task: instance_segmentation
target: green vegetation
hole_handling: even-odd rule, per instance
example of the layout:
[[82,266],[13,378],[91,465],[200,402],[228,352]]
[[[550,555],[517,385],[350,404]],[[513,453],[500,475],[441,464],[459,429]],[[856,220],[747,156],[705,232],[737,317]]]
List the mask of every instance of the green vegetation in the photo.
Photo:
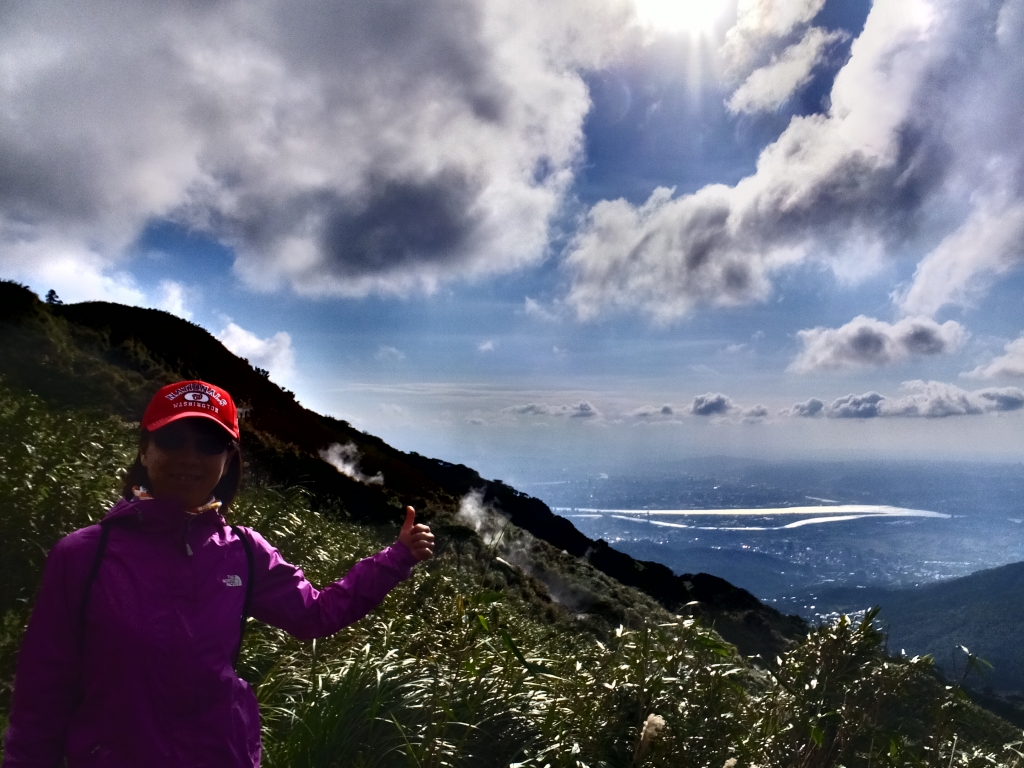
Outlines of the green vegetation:
[[[255,686],[264,716],[265,765],[274,766],[641,766],[955,766],[1024,765],[1019,733],[969,702],[958,685],[945,686],[932,675],[928,658],[887,659],[870,618],[817,629],[779,657],[754,664],[696,618],[671,614],[637,591],[621,587],[613,602],[633,601],[624,626],[614,627],[600,614],[577,615],[550,601],[545,585],[497,558],[505,541],[547,552],[548,568],[569,579],[569,567],[558,565],[558,553],[511,527],[488,544],[464,528],[451,527],[437,558],[421,567],[370,616],[330,638],[308,644],[254,622],[246,640],[239,671]],[[6,713],[16,651],[46,551],[60,535],[98,518],[116,496],[117,475],[133,455],[134,427],[115,417],[81,409],[61,410],[0,380],[0,616],[0,673],[4,687],[0,707]],[[255,477],[239,499],[231,518],[259,529],[317,583],[337,578],[355,561],[391,541],[397,529],[390,523],[376,525],[350,520],[302,488],[273,488]],[[594,595],[607,587],[601,574],[579,575]]]

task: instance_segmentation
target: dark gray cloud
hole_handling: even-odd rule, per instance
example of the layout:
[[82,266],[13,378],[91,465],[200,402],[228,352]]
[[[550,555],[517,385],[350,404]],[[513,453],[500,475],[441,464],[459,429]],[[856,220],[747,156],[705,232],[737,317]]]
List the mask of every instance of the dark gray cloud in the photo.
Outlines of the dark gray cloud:
[[726,415],[737,408],[730,398],[721,393],[706,393],[706,394],[695,397],[691,406],[690,411],[691,415],[701,416]]
[[940,324],[926,317],[905,318],[893,324],[860,315],[839,328],[817,328],[799,331],[798,335],[804,348],[790,366],[788,370],[799,372],[878,366],[901,362],[913,357],[930,356],[952,352],[960,347],[967,335],[962,326],[953,320]]
[[654,406],[643,406],[632,411],[628,415],[631,417],[644,420],[670,418],[676,415],[675,410],[671,404],[666,404],[660,407]]
[[743,421],[747,423],[760,423],[769,417],[769,410],[764,406],[759,404],[751,407],[743,411]]
[[[936,0],[934,10],[910,11],[904,0],[877,0],[845,66],[834,81],[827,114],[794,117],[783,134],[760,154],[756,172],[732,187],[716,184],[677,197],[672,189],[657,189],[641,206],[619,199],[595,204],[566,255],[574,281],[568,299],[582,319],[610,309],[633,309],[667,322],[703,304],[728,305],[764,300],[770,293],[774,274],[807,259],[823,260],[842,274],[866,252],[895,252],[914,242],[924,221],[941,209],[948,239],[922,261],[914,280],[900,300],[907,314],[930,315],[947,302],[968,300],[979,273],[1006,271],[1024,258],[1024,148],[1016,137],[1024,112],[1016,95],[1024,84],[1024,62],[1017,53],[1024,42],[1023,0],[981,4]],[[785,30],[798,28],[811,4],[799,4]]]
[[880,403],[886,400],[880,393],[870,392],[862,395],[849,395],[838,398],[829,405],[825,414],[832,418],[873,418],[881,415]]
[[806,418],[811,418],[823,416],[824,406],[824,402],[816,398],[812,398],[804,402],[794,404],[791,408],[782,410],[779,415],[784,416],[790,416]]
[[572,181],[582,146],[582,124],[590,105],[580,70],[595,68],[631,34],[627,0],[567,0],[561,3],[463,0],[388,0],[381,2],[233,3],[88,0],[65,6],[31,0],[2,8],[0,30],[3,75],[0,90],[0,265],[13,274],[36,268],[56,255],[100,273],[125,255],[149,221],[168,218],[234,247],[238,275],[262,289],[286,285],[308,294],[362,295],[370,291],[428,290],[447,277],[509,271],[540,260],[548,243],[548,227]]
[[932,419],[1013,411],[1024,409],[1024,390],[1017,388],[990,388],[968,391],[948,383],[916,380],[903,383],[904,394],[890,398],[876,392],[847,395],[836,399],[826,406],[818,398],[794,405],[779,414],[795,417],[822,415],[829,418],[844,419],[901,418],[925,418]]
[[559,417],[571,419],[599,420],[602,416],[600,411],[588,401],[580,401],[579,403],[568,405],[564,404],[554,405],[543,403],[532,403],[510,406],[502,410],[507,414],[521,416]]
[[368,189],[365,198],[339,207],[328,217],[321,247],[342,275],[361,276],[379,274],[414,265],[417,261],[438,262],[466,260],[472,249],[474,237],[480,225],[480,216],[474,214],[474,203],[481,190],[469,179],[456,171],[446,171],[423,181],[384,180]]

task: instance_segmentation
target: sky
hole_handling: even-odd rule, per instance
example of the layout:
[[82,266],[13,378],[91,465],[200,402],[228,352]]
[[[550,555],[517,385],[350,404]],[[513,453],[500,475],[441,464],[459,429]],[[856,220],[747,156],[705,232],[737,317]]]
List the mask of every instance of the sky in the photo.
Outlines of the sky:
[[315,410],[336,416],[401,448],[462,463],[512,483],[683,466],[694,457],[724,455],[756,458],[1024,460],[1024,85],[1024,0],[303,0],[83,0],[73,4],[0,0],[0,275],[71,302],[103,300],[162,308],[201,325]]

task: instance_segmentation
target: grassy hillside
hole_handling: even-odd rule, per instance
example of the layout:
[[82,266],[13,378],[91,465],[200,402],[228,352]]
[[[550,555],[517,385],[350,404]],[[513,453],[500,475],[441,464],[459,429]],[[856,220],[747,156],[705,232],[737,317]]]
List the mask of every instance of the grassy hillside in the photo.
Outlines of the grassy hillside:
[[[579,615],[552,601],[544,583],[497,558],[505,537],[536,559],[543,553],[550,569],[570,574],[569,557],[512,526],[490,544],[475,535],[445,539],[437,558],[421,567],[368,618],[322,642],[301,642],[253,621],[239,666],[256,691],[263,710],[266,764],[270,766],[636,766],[1020,766],[1020,734],[935,679],[927,659],[888,659],[880,651],[881,637],[868,620],[818,629],[761,667],[753,665],[700,620],[670,613],[640,591],[619,585],[618,600],[632,607],[626,626],[612,627],[599,615]],[[99,517],[116,495],[117,473],[133,454],[134,427],[120,418],[85,409],[56,409],[0,379],[0,564],[3,568],[0,637],[0,713],[6,710],[16,651],[46,550],[60,535]],[[397,526],[353,521],[317,508],[308,490],[272,488],[256,478],[241,495],[231,517],[261,531],[317,583],[339,577],[351,563],[394,539]],[[603,575],[581,560],[572,564],[598,594]]]

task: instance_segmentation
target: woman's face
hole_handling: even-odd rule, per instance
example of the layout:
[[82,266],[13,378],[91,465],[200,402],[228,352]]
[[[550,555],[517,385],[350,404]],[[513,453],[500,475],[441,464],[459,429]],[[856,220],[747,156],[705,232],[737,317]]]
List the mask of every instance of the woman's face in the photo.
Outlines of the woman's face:
[[186,508],[195,508],[209,501],[212,491],[227,470],[233,451],[231,435],[209,419],[187,418],[172,423],[153,432],[140,443],[140,459],[149,477],[148,491],[156,498],[175,498],[181,500]]

